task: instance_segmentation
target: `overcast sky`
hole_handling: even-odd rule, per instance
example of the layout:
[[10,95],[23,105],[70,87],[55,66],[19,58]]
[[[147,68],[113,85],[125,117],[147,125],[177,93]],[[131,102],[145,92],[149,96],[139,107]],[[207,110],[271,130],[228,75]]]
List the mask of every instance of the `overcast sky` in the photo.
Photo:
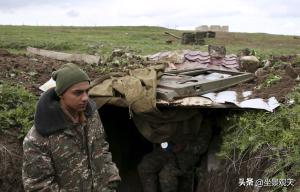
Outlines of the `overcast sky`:
[[204,0],[105,0],[5,0],[0,0],[0,24],[25,25],[46,25],[87,26],[121,26],[136,25],[159,26],[178,29],[193,29],[197,26],[204,25],[229,25],[229,31],[236,32],[262,32],[276,34],[300,35],[300,0]]

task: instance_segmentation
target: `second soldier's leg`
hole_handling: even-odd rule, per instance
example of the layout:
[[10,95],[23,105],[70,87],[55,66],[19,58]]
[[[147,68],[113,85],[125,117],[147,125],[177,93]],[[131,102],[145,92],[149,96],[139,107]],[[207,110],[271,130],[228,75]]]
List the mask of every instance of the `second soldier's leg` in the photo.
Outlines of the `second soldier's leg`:
[[176,166],[175,159],[173,158],[171,158],[165,165],[162,169],[159,174],[159,178],[160,184],[161,192],[177,192],[178,184],[178,177],[180,174],[180,172]]
[[194,187],[194,172],[195,164],[199,161],[200,157],[200,155],[199,154],[187,153],[181,153],[177,155],[177,162],[182,174],[179,179],[179,188],[178,192],[192,192]]
[[153,152],[146,155],[144,157],[140,164],[138,166],[138,171],[143,188],[143,192],[158,192],[158,174],[162,168],[164,164],[164,163],[168,161],[167,158],[168,158],[164,152],[160,151],[153,151]]

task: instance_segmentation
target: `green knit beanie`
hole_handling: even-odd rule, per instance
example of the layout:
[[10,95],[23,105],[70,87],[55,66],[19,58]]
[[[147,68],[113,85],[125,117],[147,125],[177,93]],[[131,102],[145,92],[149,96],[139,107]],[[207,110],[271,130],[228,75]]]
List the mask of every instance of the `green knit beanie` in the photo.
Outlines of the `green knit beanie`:
[[56,82],[56,86],[55,90],[56,92],[59,96],[63,94],[68,88],[75,84],[80,83],[86,81],[90,81],[90,80],[87,74],[81,69],[76,65],[72,63],[68,63],[64,65],[61,68],[56,71],[52,73],[52,77]]

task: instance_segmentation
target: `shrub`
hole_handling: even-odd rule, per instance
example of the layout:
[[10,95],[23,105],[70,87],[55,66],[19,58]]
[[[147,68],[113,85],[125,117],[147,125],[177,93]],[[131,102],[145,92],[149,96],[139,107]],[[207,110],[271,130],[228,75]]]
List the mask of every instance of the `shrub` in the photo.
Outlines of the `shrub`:
[[[270,162],[264,171],[262,177],[267,178],[288,178],[297,179],[300,175],[300,161],[299,157],[300,153],[300,101],[300,93],[295,92],[293,96],[294,105],[291,107],[283,106],[274,113],[260,112],[255,111],[232,115],[229,119],[231,125],[223,131],[223,142],[219,156],[225,159],[231,160],[234,159],[234,163],[243,162],[246,155],[252,160],[259,159],[265,159]],[[286,190],[285,187],[281,186],[273,190]],[[266,151],[263,154],[262,151]]]
[[28,91],[23,87],[5,83],[0,85],[0,132],[2,132],[11,129],[17,129],[19,133],[18,137],[20,138],[24,137],[33,124],[35,106],[37,101],[37,97]]

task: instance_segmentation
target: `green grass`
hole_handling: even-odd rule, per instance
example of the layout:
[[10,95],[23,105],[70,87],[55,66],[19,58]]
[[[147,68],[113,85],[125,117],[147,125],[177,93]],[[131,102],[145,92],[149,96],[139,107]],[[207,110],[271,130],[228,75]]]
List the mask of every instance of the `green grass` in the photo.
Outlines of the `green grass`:
[[[300,160],[299,158],[300,152],[299,148],[300,144],[300,96],[299,85],[298,88],[290,97],[294,99],[296,104],[290,107],[285,106],[281,106],[276,112],[271,114],[266,112],[251,111],[240,114],[234,114],[229,118],[228,127],[223,129],[223,142],[219,156],[230,161],[234,164],[238,164],[249,161],[255,164],[260,164],[256,162],[269,160],[271,162],[264,171],[261,177],[266,178],[289,178],[296,179],[300,177]],[[285,187],[281,186],[270,188],[270,191],[286,191]],[[254,167],[246,167],[250,170]],[[246,158],[248,155],[249,159]]]
[[26,134],[33,124],[33,119],[34,113],[37,97],[31,93],[23,87],[18,85],[17,86],[9,83],[0,84],[0,133],[9,131],[12,129],[18,130],[18,137],[23,138]]
[[[190,45],[181,45],[180,40],[176,40],[171,44],[166,44],[165,41],[173,38],[164,34],[165,30],[179,36],[185,31],[166,29],[168,28],[142,26],[134,27],[117,26],[113,27],[90,27],[36,26],[0,26],[0,48],[4,48],[13,52],[22,53],[26,52],[26,47],[29,46],[46,49],[77,53],[84,53],[104,55],[109,55],[115,48],[120,48],[130,52],[143,55],[152,54],[161,51],[180,50],[185,49],[206,51],[208,46]],[[239,50],[247,47],[255,50],[259,53],[265,55],[294,54],[299,53],[300,45],[300,40],[298,37],[281,35],[274,35],[258,33],[217,33],[216,38],[210,39],[206,39],[207,44],[225,45],[228,53],[237,53]]]

